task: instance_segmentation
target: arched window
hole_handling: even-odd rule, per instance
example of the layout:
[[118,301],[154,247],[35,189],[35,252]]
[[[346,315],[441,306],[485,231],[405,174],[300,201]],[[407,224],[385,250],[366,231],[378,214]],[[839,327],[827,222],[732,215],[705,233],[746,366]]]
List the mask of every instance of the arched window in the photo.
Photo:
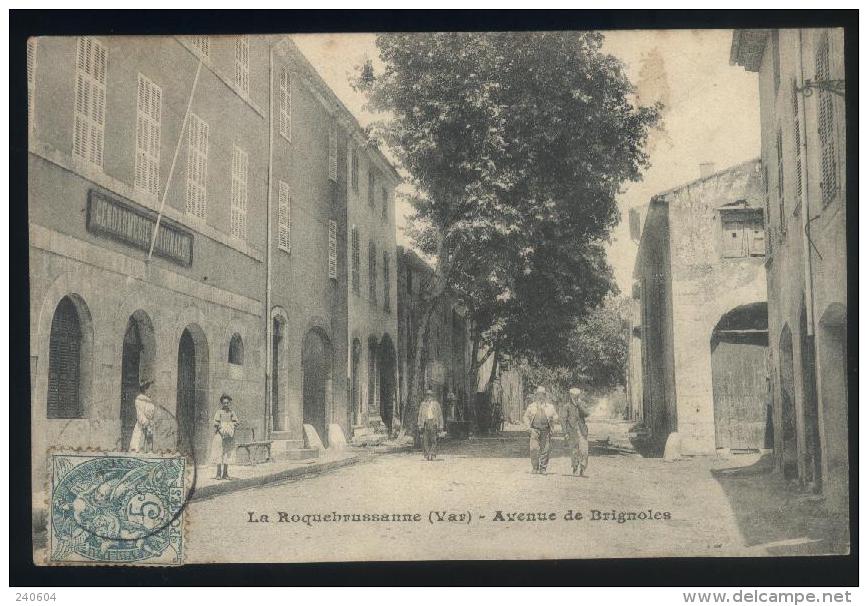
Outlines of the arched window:
[[230,341],[228,356],[228,360],[229,364],[238,365],[243,365],[244,350],[241,336],[237,333],[234,333]]
[[68,297],[64,297],[57,306],[52,321],[49,346],[47,417],[61,419],[80,418],[84,416],[84,410],[81,394],[81,366],[82,330],[78,312],[72,300]]

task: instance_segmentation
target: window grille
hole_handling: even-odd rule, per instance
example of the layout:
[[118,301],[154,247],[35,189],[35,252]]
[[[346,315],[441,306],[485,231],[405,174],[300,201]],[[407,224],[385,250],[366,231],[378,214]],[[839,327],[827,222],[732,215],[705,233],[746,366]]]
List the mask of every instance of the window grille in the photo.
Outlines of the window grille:
[[290,253],[291,239],[291,202],[288,183],[279,180],[278,187],[278,247],[286,252]]
[[377,257],[375,244],[371,241],[369,244],[369,300],[374,303],[377,301]]
[[78,314],[74,304],[69,297],[64,297],[57,306],[52,320],[49,345],[47,412],[47,417],[60,419],[79,418],[85,416],[80,392],[82,332]]
[[288,70],[284,68],[280,71],[279,84],[279,131],[282,136],[291,142],[291,82]]
[[158,196],[160,185],[159,173],[161,130],[161,88],[139,73],[137,92],[136,145],[135,172],[135,187],[139,190],[154,196]]
[[[820,89],[817,94],[817,119],[821,158],[821,179],[820,186],[823,205],[827,205],[837,197],[839,191],[833,94],[826,90]],[[815,81],[824,82],[831,79],[829,52],[829,38],[828,33],[824,32],[821,37],[816,52],[816,66]]]
[[328,277],[331,279],[337,279],[337,222],[331,219],[328,224]]
[[337,133],[335,128],[331,128],[329,132],[328,168],[329,175],[329,179],[333,181],[337,181]]
[[359,238],[358,229],[354,224],[351,231],[351,253],[352,257],[351,261],[352,273],[352,288],[354,292],[358,294],[360,291],[360,243]]
[[209,125],[193,113],[189,115],[186,191],[186,213],[201,219],[206,219],[207,209],[207,190],[206,186],[207,176],[208,136]]
[[245,96],[249,95],[249,36],[240,36],[235,39],[235,84]]
[[368,202],[370,207],[374,209],[375,203],[375,187],[376,179],[373,167],[369,167],[368,178]]
[[77,41],[76,66],[76,80],[74,106],[74,122],[73,153],[99,167],[103,166],[103,152],[105,117],[106,83],[107,51],[101,43],[91,37],[80,37]]
[[381,217],[383,221],[387,220],[388,216],[389,194],[387,188],[383,187],[381,191],[382,201],[382,206]]
[[245,241],[247,237],[247,213],[248,191],[248,153],[234,145],[232,159],[230,229],[231,235]]
[[28,106],[28,129],[32,130],[35,123],[35,76],[36,68],[37,40],[34,36],[27,39],[27,84]]

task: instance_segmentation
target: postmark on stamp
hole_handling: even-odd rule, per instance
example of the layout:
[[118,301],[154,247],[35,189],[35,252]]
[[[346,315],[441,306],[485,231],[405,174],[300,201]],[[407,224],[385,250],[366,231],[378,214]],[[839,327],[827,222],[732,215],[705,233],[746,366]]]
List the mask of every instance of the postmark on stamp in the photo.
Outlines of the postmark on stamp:
[[48,564],[60,564],[181,565],[184,559],[184,529],[183,512],[186,501],[186,459],[180,454],[77,452],[52,452],[51,457],[51,475],[49,501],[49,541]]

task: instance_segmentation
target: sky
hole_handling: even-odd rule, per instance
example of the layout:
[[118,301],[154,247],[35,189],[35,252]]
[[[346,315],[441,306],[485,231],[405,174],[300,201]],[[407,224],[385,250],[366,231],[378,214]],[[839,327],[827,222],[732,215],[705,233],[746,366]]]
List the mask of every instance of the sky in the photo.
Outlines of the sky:
[[[728,64],[732,30],[680,30],[638,31],[606,31],[603,50],[621,59],[642,105],[660,101],[664,103],[662,128],[651,133],[648,146],[650,165],[640,182],[628,184],[617,200],[623,220],[613,231],[608,253],[621,292],[630,292],[636,245],[629,238],[627,209],[646,204],[654,194],[689,182],[699,177],[699,163],[710,162],[719,170],[759,156],[760,144],[759,106],[756,74]],[[364,127],[377,117],[364,110],[365,98],[351,88],[349,81],[355,67],[371,58],[376,69],[380,63],[374,34],[293,35],[293,40],[341,100]],[[403,233],[404,216],[410,209],[400,204],[396,212],[398,244],[409,245]]]

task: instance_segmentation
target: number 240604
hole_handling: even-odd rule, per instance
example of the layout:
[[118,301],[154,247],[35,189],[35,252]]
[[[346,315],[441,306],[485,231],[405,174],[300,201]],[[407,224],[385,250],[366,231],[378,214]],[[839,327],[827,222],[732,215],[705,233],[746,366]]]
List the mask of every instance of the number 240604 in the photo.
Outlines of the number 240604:
[[20,592],[16,594],[16,602],[23,602],[27,601],[34,602],[41,602],[56,601],[56,593],[20,593]]

